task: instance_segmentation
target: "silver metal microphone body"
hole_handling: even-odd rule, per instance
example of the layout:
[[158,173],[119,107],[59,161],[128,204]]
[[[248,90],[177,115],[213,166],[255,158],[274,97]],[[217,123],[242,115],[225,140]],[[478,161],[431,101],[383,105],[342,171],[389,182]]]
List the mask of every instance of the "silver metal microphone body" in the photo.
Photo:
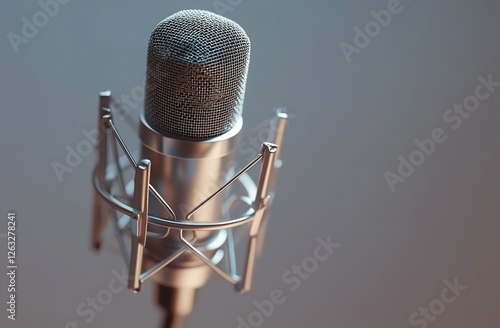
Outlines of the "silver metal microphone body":
[[[239,141],[239,135],[242,125],[241,121],[232,129],[221,136],[200,141],[184,140],[162,134],[156,131],[141,117],[139,134],[142,142],[141,153],[141,158],[148,158],[152,163],[150,183],[170,206],[177,218],[186,218],[190,211],[216,191],[234,175],[234,157]],[[222,211],[222,204],[225,199],[224,195],[220,195],[189,218],[189,222],[216,222],[228,219]],[[179,248],[180,241],[174,235],[167,238],[153,240],[147,248],[152,259],[157,254],[162,258]],[[197,245],[205,244],[211,249],[210,243],[219,244],[217,236],[211,231],[199,231],[194,232],[190,239],[196,238]],[[159,203],[150,203],[149,212],[162,217],[169,217],[169,211]],[[156,229],[158,233],[162,233],[161,229]]]
[[[148,158],[151,162],[151,170],[150,183],[168,204],[172,204],[171,208],[179,219],[186,218],[190,211],[225,184],[234,174],[234,155],[237,149],[242,123],[242,119],[229,131],[218,137],[202,140],[182,140],[175,136],[168,136],[155,130],[141,117],[139,134],[142,142],[141,158]],[[187,316],[191,310],[195,289],[205,286],[213,271],[191,252],[185,252],[152,277],[156,283],[167,288],[159,288],[159,301],[169,314]],[[149,240],[145,248],[144,269],[148,270],[163,259],[173,255],[185,246],[176,233],[169,233],[168,237]],[[189,240],[194,240],[193,244],[216,263],[222,258],[221,250],[227,238],[227,230],[211,231],[196,230],[184,235]],[[226,195],[221,194],[189,218],[189,222],[218,222],[228,219],[222,210]],[[158,202],[150,202],[149,212],[160,217],[169,217],[169,211]],[[165,229],[152,226],[149,230],[161,235]],[[170,289],[183,289],[174,291]]]
[[[186,10],[175,14],[160,22],[152,32],[148,46],[145,109],[140,123],[141,157],[149,159],[152,163],[150,182],[172,209],[178,218],[185,218],[189,212],[228,181],[234,172],[231,168],[242,125],[242,110],[250,53],[250,42],[244,30],[237,24],[221,16],[202,10]],[[211,271],[196,255],[186,252],[153,277],[159,285],[185,290],[181,292],[171,292],[170,295],[192,293],[208,281]],[[165,238],[151,240],[146,247],[145,265],[147,269],[183,248],[183,243],[174,233]],[[212,260],[226,241],[227,235],[225,230],[213,232],[199,230],[186,237],[195,241],[194,245]],[[222,203],[224,199],[222,194],[190,218],[190,222],[214,222],[223,220]],[[188,312],[188,305],[179,306],[179,297],[173,297],[167,312]],[[149,211],[165,218],[169,214],[165,207],[152,205]]]

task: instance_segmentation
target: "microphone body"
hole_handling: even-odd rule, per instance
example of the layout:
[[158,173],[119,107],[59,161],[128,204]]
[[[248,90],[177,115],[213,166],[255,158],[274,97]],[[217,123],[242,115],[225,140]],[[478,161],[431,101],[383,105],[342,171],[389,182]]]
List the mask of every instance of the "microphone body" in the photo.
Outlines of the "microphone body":
[[[201,140],[183,140],[173,135],[168,136],[153,129],[141,115],[139,135],[142,142],[141,151],[141,158],[148,158],[152,163],[150,183],[168,204],[172,204],[172,209],[178,218],[185,218],[188,213],[227,182],[234,173],[234,155],[238,145],[242,123],[242,119],[229,131],[218,137]],[[152,277],[159,286],[158,302],[171,314],[186,316],[191,311],[195,290],[205,285],[211,276],[212,270],[193,254],[186,252]],[[164,258],[169,257],[184,246],[176,233],[171,230],[166,238],[148,240],[145,251],[144,270],[150,269]],[[210,258],[214,258],[216,252],[224,253],[221,249],[227,238],[226,230],[212,231],[197,230],[186,234],[186,239],[195,240],[194,245]],[[221,194],[191,217],[189,222],[217,222],[227,218],[221,209],[227,195]],[[149,211],[161,217],[169,217],[167,209],[158,202],[150,202]],[[163,229],[153,227],[148,230],[161,234]],[[217,257],[222,258],[223,254]]]
[[[148,46],[145,109],[140,121],[139,134],[142,142],[141,157],[149,159],[152,163],[150,182],[180,220],[186,220],[190,211],[225,184],[231,176],[231,167],[243,122],[241,117],[250,53],[250,42],[243,29],[235,23],[223,17],[205,11],[187,10],[174,14],[158,24],[151,34]],[[191,299],[195,289],[205,285],[212,271],[192,252],[185,252],[156,274],[153,279],[159,284],[159,300],[169,313],[187,312],[189,301],[184,302],[179,299]],[[221,248],[227,240],[226,230],[210,231],[198,230],[184,233],[182,237],[193,241],[193,245],[216,264],[223,255]],[[165,258],[170,257],[184,247],[180,234],[170,233],[166,238],[150,240],[146,246],[144,268],[148,270]],[[221,194],[189,218],[189,222],[217,222],[225,219],[221,210],[225,195]],[[157,202],[149,206],[149,211],[166,218],[169,212]],[[161,234],[162,228],[150,231]]]

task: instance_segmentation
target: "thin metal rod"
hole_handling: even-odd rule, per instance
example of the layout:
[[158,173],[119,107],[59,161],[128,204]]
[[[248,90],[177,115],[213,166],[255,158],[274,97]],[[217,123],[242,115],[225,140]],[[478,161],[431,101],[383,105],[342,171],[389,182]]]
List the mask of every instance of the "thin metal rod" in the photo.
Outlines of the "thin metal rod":
[[228,255],[230,266],[229,268],[230,270],[231,275],[236,277],[237,275],[236,259],[235,248],[233,233],[232,229],[228,229],[228,236],[227,243],[228,251]]
[[250,236],[248,245],[246,265],[245,264],[243,279],[241,280],[241,284],[236,286],[237,290],[239,290],[242,294],[250,290],[253,277],[255,262],[257,242],[256,236]]
[[155,225],[163,227],[167,227],[172,228],[178,230],[187,230],[191,231],[200,230],[210,231],[219,230],[226,228],[230,228],[238,226],[244,224],[253,219],[254,214],[252,210],[252,213],[244,215],[236,219],[230,221],[218,222],[200,222],[178,221],[173,221],[158,217],[153,215],[149,215],[149,223]]
[[249,170],[260,161],[263,157],[263,155],[259,153],[259,156],[250,163],[239,172],[218,190],[202,202],[186,215],[186,220],[189,221],[192,216],[199,210],[215,197],[223,191],[230,185]]
[[263,158],[263,162],[261,168],[257,190],[256,201],[259,203],[263,201],[263,199],[267,197],[270,185],[269,184],[272,173],[274,169],[274,164],[276,156],[278,149],[277,145],[271,143],[263,142],[261,153]]
[[95,193],[93,202],[94,206],[93,206],[92,229],[92,233],[91,240],[92,246],[95,250],[99,250],[101,246],[102,240],[102,236],[106,226],[108,220],[107,215],[105,215],[106,211],[104,210],[102,200],[97,193]]
[[185,247],[181,248],[177,252],[166,258],[162,261],[158,263],[154,266],[140,275],[140,282],[142,283],[156,273],[162,269],[167,265],[177,258],[179,256],[186,251]]
[[269,184],[271,180],[271,175],[274,169],[275,157],[277,150],[277,145],[270,143],[263,143],[261,152],[263,156],[263,161],[259,178],[259,183],[257,187],[257,191],[253,205],[256,210],[255,218],[252,222],[250,229],[250,236],[247,253],[246,263],[244,271],[244,274],[241,285],[237,286],[242,293],[250,290],[252,281],[256,257],[257,255],[257,239],[264,213],[270,198],[268,194],[269,190]]
[[[98,142],[96,145],[96,151],[97,159],[95,171],[97,178],[102,186],[105,186],[106,191],[109,193],[110,189],[105,180],[105,175],[107,164],[107,131],[105,127],[105,121],[103,116],[110,113],[107,109],[109,106],[111,91],[104,91],[99,94],[98,123],[97,122],[98,130]],[[102,238],[108,219],[101,198],[100,199],[97,193],[94,196],[92,224],[92,245],[96,251],[101,248]]]
[[173,220],[176,220],[176,216],[174,212],[168,204],[161,196],[154,187],[153,187],[150,183],[149,188],[151,192],[155,197],[167,210],[171,216]]
[[273,119],[277,120],[277,127],[275,135],[273,142],[274,144],[278,145],[278,149],[276,153],[276,160],[280,160],[282,158],[280,157],[283,141],[286,124],[288,120],[288,115],[285,111],[285,110],[281,108],[276,110],[276,117]]
[[125,262],[127,266],[130,266],[130,255],[126,246],[125,241],[123,237],[124,232],[119,226],[117,212],[111,209],[109,211],[113,212],[114,219],[112,220],[115,227],[115,233],[116,237],[118,240],[121,252]]
[[135,234],[131,235],[131,257],[129,269],[129,276],[128,287],[135,292],[139,291],[141,286],[140,277],[142,268],[143,256],[143,251],[146,244],[148,220],[148,215],[149,193],[148,186],[149,186],[151,166],[149,160],[142,160],[136,167],[134,182],[135,188],[133,202],[134,207],[139,209],[139,215],[136,224]]
[[112,149],[113,157],[115,161],[117,169],[117,174],[120,186],[121,192],[122,190],[123,195],[126,195],[125,183],[123,174],[123,170],[119,164],[118,166],[119,160],[118,148],[117,139],[114,133],[111,134],[112,140]]
[[166,313],[162,328],[183,328],[184,326],[185,317],[174,313]]
[[235,276],[232,276],[228,274],[218,267],[208,258],[201,252],[184,238],[181,229],[180,237],[182,242],[196,255],[206,264],[214,271],[222,277],[231,283],[235,285],[239,283],[239,277]]
[[129,151],[114,125],[111,119],[111,117],[110,116],[107,122],[108,125],[111,129],[113,133],[116,137],[118,141],[118,143],[122,149],[124,153],[133,167],[137,167],[137,163],[136,162]]
[[106,169],[108,162],[107,153],[108,141],[107,137],[108,133],[106,123],[111,114],[109,107],[109,103],[111,94],[110,91],[105,91],[100,93],[99,101],[98,118],[98,142],[96,145],[97,155],[97,159],[96,170],[99,177],[101,183],[105,184],[105,175]]

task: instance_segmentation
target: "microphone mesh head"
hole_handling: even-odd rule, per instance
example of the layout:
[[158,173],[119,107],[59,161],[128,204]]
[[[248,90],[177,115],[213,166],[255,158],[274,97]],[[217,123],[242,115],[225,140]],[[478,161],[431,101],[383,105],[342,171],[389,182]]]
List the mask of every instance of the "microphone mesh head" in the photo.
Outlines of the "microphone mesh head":
[[152,32],[148,46],[145,105],[145,118],[149,125],[159,132],[164,132],[187,138],[210,138],[218,136],[230,130],[241,118],[250,53],[250,42],[244,30],[236,23],[226,18],[207,11],[197,10],[183,10],[160,22]]

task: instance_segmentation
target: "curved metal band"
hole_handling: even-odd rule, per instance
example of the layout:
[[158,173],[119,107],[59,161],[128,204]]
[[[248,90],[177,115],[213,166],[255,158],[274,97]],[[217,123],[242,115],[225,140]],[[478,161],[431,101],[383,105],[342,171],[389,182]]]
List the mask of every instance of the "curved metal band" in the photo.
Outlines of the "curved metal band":
[[[244,224],[253,220],[255,214],[255,210],[251,209],[251,213],[245,215],[241,217],[222,222],[200,222],[176,221],[163,218],[152,215],[148,215],[148,223],[162,227],[169,228],[176,230],[198,230],[213,231],[236,227]],[[93,184],[97,193],[101,198],[103,200],[115,209],[128,216],[137,220],[140,212],[132,207],[121,202],[108,192],[101,185],[96,171],[94,171],[93,178]],[[241,184],[246,188],[245,184]]]
[[140,118],[139,131],[139,135],[143,145],[159,153],[174,157],[187,158],[203,158],[220,157],[232,152],[234,152],[239,142],[239,133],[242,129],[243,123],[242,119],[239,119],[234,127],[229,131],[220,136],[207,139],[191,139],[173,135],[165,132],[158,132],[148,124],[144,117],[144,113],[141,113]]

